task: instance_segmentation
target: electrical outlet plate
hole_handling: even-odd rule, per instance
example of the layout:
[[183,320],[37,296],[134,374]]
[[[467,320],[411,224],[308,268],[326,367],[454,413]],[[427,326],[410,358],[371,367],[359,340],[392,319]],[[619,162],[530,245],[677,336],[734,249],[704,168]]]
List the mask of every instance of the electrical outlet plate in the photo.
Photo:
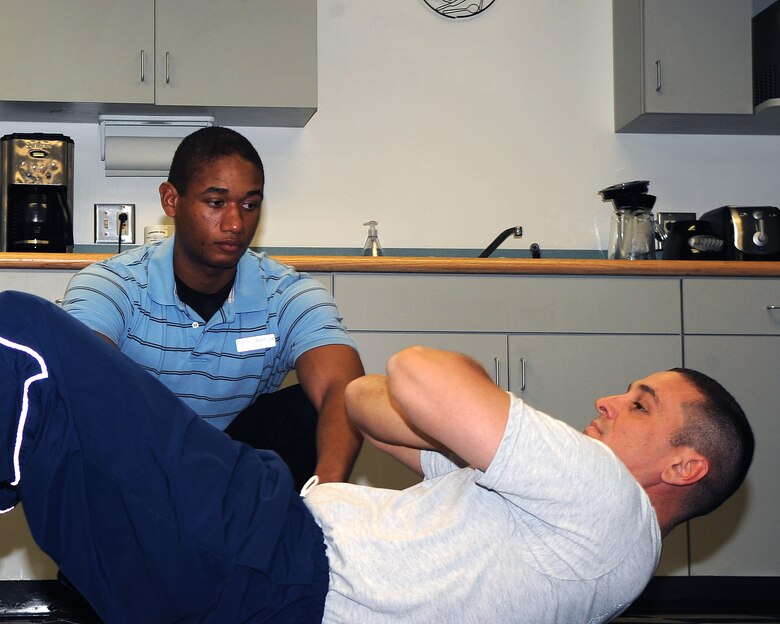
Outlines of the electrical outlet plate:
[[[123,244],[133,244],[135,240],[135,204],[95,204],[95,244],[119,244],[120,225],[122,229],[122,236],[121,240]],[[119,218],[121,214],[127,214],[127,220],[122,224]]]
[[656,212],[656,218],[660,225],[665,231],[668,230],[668,225],[675,222],[685,220],[695,220],[696,216],[695,213],[689,212]]
[[[671,224],[678,221],[691,220],[695,220],[696,216],[695,213],[683,212],[656,212],[656,219],[663,232],[668,232]],[[663,242],[656,239],[656,249],[659,250],[663,248]]]

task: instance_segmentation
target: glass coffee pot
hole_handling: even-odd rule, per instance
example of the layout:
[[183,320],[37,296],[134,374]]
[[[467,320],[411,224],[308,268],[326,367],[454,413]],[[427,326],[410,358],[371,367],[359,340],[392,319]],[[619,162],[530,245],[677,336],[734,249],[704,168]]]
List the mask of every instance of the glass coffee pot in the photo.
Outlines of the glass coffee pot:
[[661,236],[661,231],[651,212],[657,198],[647,193],[649,181],[636,181],[614,185],[599,191],[603,201],[612,201],[614,206],[611,223],[608,259],[655,259],[655,238]]

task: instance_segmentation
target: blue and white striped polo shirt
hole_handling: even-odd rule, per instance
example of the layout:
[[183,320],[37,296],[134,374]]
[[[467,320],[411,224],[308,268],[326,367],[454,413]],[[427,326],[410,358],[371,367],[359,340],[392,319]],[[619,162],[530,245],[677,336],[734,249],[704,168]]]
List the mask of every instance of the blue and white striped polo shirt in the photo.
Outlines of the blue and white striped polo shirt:
[[207,322],[177,298],[173,272],[173,237],[159,243],[136,248],[85,268],[72,278],[65,295],[63,308],[95,331],[111,339],[122,351],[159,379],[203,418],[222,430],[259,395],[275,391],[301,354],[313,348],[334,344],[357,347],[345,329],[333,298],[322,285],[310,276],[260,254],[249,251],[240,260],[233,289],[221,309]]

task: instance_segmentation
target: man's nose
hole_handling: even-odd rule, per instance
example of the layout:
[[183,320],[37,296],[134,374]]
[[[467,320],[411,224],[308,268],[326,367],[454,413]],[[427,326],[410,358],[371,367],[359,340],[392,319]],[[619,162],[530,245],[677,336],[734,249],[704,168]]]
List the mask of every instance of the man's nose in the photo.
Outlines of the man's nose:
[[223,216],[221,224],[223,231],[238,233],[242,232],[245,226],[242,212],[240,207],[234,204],[228,204],[223,212]]
[[595,403],[595,407],[598,412],[608,418],[614,418],[616,411],[616,396],[612,396],[608,397],[603,397],[598,399]]

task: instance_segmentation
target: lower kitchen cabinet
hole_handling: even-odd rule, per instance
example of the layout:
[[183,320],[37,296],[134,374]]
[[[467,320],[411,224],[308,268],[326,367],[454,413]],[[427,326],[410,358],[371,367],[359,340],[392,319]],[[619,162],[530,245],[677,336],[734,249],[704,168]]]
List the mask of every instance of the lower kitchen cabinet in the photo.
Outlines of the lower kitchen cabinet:
[[0,269],[0,291],[13,290],[34,294],[53,302],[62,299],[70,278],[78,271],[62,270],[18,270]]
[[745,411],[753,429],[756,440],[754,460],[746,481],[737,493],[712,514],[690,521],[691,574],[699,576],[780,576],[780,554],[777,547],[777,536],[780,531],[780,482],[777,465],[780,454],[780,419],[777,412],[780,399],[776,364],[780,353],[780,336],[685,336],[685,365],[712,376],[732,392]]
[[780,279],[693,279],[683,281],[684,339],[684,364],[714,377],[731,392],[744,409],[753,429],[756,440],[754,460],[745,482],[738,492],[714,513],[690,521],[691,574],[698,576],[780,576],[780,554],[775,543],[780,529],[780,481],[777,476],[780,453],[780,419],[777,414],[780,397],[777,372],[778,355],[780,351]]
[[[56,578],[57,572],[57,566],[45,553],[38,548],[31,535],[23,510],[23,504],[19,504],[11,511],[0,516],[0,533],[2,537],[0,544],[0,582],[7,580],[52,579]],[[4,605],[0,604],[0,622],[2,618],[3,609]]]

